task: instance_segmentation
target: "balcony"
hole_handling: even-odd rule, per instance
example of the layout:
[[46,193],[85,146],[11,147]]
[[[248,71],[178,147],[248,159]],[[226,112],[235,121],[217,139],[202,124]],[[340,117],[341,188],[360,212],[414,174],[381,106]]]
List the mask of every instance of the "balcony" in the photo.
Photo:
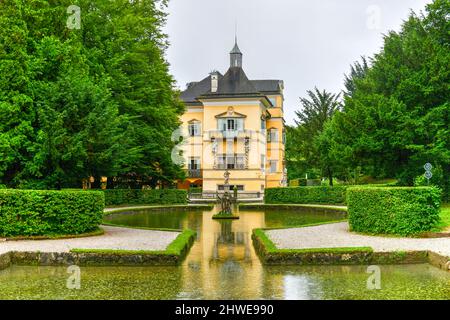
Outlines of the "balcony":
[[187,172],[188,178],[202,178],[202,170],[200,169],[188,169]]
[[243,170],[245,169],[245,165],[243,164],[217,164],[217,169],[220,170]]
[[207,132],[209,136],[208,139],[215,138],[223,139],[242,138],[249,137],[254,133],[250,130],[209,130]]

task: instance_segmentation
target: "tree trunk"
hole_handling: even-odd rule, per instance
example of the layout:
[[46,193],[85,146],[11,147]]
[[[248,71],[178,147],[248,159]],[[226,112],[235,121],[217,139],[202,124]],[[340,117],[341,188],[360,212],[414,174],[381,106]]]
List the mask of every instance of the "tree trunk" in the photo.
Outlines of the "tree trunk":
[[114,189],[115,187],[114,178],[116,177],[108,177],[107,181],[107,185],[106,188],[109,189]]
[[333,184],[333,178],[332,171],[330,167],[327,168],[328,174],[329,184],[332,188]]
[[101,178],[97,176],[94,176],[94,180],[95,179],[93,183],[92,184],[91,188],[94,189],[101,189]]

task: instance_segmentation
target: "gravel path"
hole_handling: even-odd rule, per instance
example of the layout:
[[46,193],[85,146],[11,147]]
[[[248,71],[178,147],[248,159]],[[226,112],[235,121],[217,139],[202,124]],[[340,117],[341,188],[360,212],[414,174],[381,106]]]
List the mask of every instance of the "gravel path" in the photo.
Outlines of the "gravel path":
[[369,236],[349,232],[349,227],[347,222],[342,222],[302,228],[271,230],[265,232],[278,248],[283,249],[327,248],[336,247],[360,247],[367,246],[372,247],[374,251],[381,252],[400,250],[412,250],[416,251],[423,250],[429,250],[450,257],[450,238],[436,238],[424,239]]
[[89,249],[105,249],[128,250],[165,250],[168,245],[181,233],[174,232],[151,230],[136,229],[106,226],[102,226],[105,232],[103,235],[82,238],[78,238],[54,240],[32,240],[6,241],[0,242],[0,254],[10,251],[30,251],[53,252],[67,252],[74,248]]

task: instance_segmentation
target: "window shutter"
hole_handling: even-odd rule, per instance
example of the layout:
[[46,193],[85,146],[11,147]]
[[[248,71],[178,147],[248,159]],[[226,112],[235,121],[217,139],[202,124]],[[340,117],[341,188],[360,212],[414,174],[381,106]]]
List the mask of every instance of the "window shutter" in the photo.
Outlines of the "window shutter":
[[237,119],[237,130],[240,131],[244,131],[244,119]]
[[225,119],[218,119],[218,130],[225,130],[226,128],[226,123]]

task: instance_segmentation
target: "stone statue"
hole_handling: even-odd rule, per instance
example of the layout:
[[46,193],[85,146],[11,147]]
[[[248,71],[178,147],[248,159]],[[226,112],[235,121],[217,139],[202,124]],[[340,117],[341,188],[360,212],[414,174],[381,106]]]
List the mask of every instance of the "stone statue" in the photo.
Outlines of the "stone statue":
[[225,191],[224,195],[221,198],[218,193],[217,191],[217,198],[221,205],[221,209],[220,214],[227,214],[231,215],[232,214],[231,203],[231,197],[228,191]]

